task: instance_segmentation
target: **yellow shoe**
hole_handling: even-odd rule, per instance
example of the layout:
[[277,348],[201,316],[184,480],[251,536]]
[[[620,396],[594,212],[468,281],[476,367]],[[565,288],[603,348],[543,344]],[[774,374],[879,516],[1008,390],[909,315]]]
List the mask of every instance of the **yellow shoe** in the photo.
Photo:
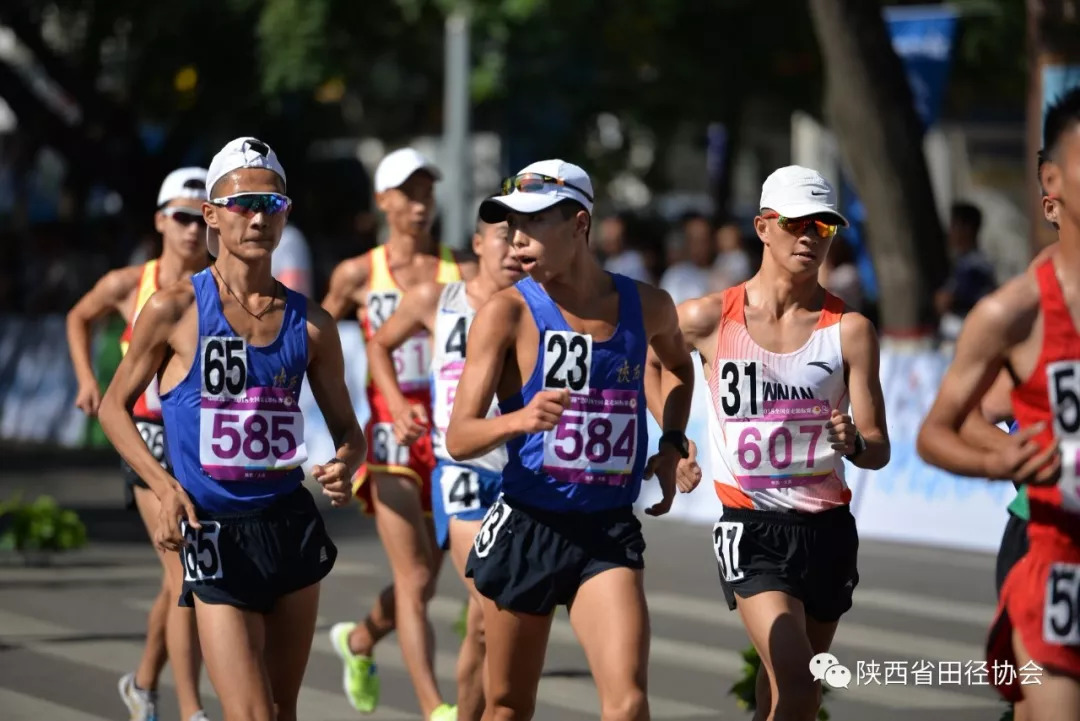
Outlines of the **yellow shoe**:
[[354,623],[338,623],[331,628],[330,636],[335,652],[344,664],[343,683],[344,691],[353,708],[363,713],[371,713],[377,708],[380,694],[380,681],[373,658],[366,656],[359,656],[352,653],[348,646],[348,637],[357,624]]
[[457,707],[447,704],[443,704],[433,710],[428,721],[457,721]]

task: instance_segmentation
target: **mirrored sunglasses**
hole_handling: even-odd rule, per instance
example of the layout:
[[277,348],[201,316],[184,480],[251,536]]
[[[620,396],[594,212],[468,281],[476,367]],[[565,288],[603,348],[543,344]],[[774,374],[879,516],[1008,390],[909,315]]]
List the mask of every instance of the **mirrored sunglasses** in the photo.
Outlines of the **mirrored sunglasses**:
[[583,195],[589,202],[593,202],[592,196],[583,189],[560,178],[536,173],[523,173],[504,180],[502,186],[502,195],[508,195],[516,190],[525,193],[537,193],[542,192],[552,187],[566,187],[575,190]]
[[194,223],[200,226],[205,226],[205,221],[202,214],[189,208],[179,207],[168,207],[161,210],[164,215],[183,226],[187,226]]
[[209,203],[226,209],[230,211],[248,214],[255,214],[262,213],[268,215],[274,215],[287,209],[291,204],[291,199],[280,193],[268,193],[248,192],[212,199]]

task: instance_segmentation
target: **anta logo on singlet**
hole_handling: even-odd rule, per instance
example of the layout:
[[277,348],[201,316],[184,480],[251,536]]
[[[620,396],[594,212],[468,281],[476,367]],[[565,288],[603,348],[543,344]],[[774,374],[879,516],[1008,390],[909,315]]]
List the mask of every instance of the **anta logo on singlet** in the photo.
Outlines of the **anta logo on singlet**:
[[779,383],[771,382],[767,382],[763,384],[763,398],[764,402],[780,400],[814,399],[814,391],[810,388],[795,386],[791,386]]

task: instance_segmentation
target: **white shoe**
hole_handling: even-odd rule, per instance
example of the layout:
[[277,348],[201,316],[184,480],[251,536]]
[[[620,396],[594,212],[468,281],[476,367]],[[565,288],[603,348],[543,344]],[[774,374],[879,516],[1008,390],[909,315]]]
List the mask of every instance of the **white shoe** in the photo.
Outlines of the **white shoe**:
[[121,678],[118,684],[118,691],[129,712],[129,721],[157,721],[156,704],[156,692],[140,689],[135,685],[135,673],[129,673]]
[[190,717],[189,721],[210,721],[209,717],[206,714],[203,710],[200,710],[194,714]]

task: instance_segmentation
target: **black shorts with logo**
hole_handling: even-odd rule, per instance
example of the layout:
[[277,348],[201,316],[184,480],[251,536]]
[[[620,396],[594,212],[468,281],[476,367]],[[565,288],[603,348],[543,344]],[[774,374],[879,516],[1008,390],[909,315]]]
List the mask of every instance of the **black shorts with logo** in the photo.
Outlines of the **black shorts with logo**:
[[620,567],[643,569],[645,544],[640,523],[629,506],[600,512],[557,512],[532,508],[504,496],[497,500],[486,515],[467,562],[466,576],[473,578],[477,591],[502,608],[521,613],[548,615],[559,605],[570,605],[581,585],[590,578],[604,571]]
[[[163,425],[161,421],[138,418],[132,418],[139,432],[151,453],[165,469],[168,473],[172,474],[172,469],[168,457]],[[125,508],[132,509],[136,508],[134,491],[136,487],[150,490],[149,486],[135,471],[127,462],[121,459],[121,470],[124,480],[124,486]]]
[[852,606],[852,594],[859,581],[857,569],[858,536],[855,521],[847,505],[817,513],[754,510],[725,507],[721,519],[714,525],[713,540],[722,588],[730,610],[736,610],[736,596],[748,597],[767,591],[781,591],[801,600],[809,616],[821,622],[835,622]]
[[1029,545],[1027,531],[1029,522],[1009,511],[1007,523],[1004,530],[996,561],[995,578],[996,591],[999,597],[1006,577],[1014,565],[1026,555]]
[[179,552],[185,575],[179,605],[193,607],[195,595],[206,604],[222,604],[262,613],[271,612],[279,598],[318,582],[331,571],[337,556],[337,548],[327,534],[322,517],[307,489],[300,486],[266,507],[247,512],[212,514],[196,510],[202,529],[193,529],[182,523],[186,546]]

